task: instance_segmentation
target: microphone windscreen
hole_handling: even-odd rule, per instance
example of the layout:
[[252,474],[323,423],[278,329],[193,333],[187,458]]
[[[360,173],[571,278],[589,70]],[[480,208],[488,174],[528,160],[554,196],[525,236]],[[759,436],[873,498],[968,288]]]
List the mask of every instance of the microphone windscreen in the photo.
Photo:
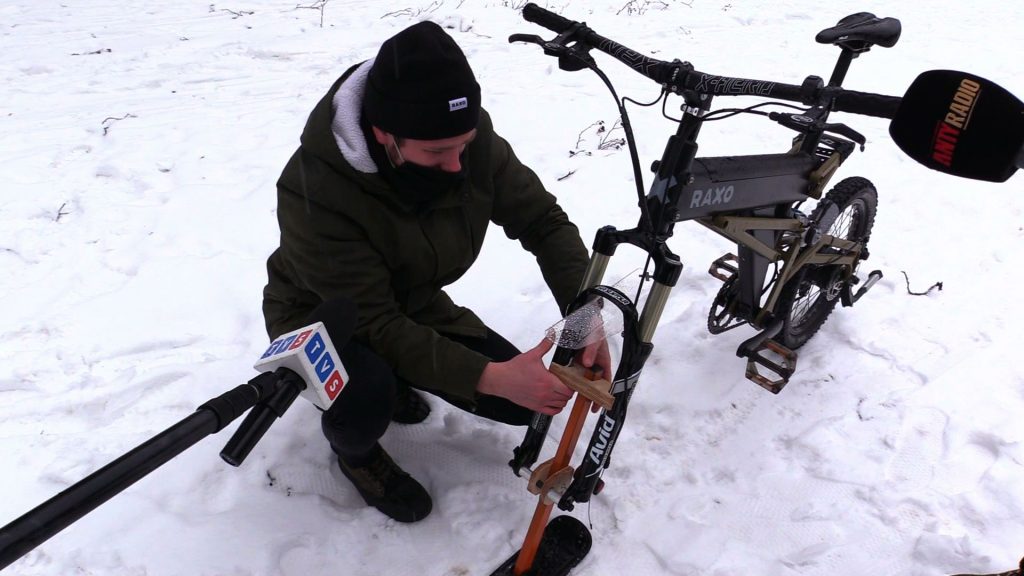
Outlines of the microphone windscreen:
[[903,97],[889,130],[894,141],[904,152],[927,167],[946,173],[968,178],[997,182],[1005,182],[1016,170],[1018,157],[1024,144],[1024,103],[995,83],[969,73],[946,70],[936,70],[923,73],[914,81]]

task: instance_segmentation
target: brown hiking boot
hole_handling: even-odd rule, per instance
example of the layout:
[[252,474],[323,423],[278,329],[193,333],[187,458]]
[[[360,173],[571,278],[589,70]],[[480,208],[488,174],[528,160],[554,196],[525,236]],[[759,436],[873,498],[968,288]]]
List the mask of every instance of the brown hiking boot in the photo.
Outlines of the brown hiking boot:
[[349,466],[339,455],[338,460],[342,472],[354,485],[366,503],[399,522],[416,522],[426,517],[432,509],[432,501],[426,490],[414,479],[400,468],[378,443],[374,448],[367,463],[362,466]]
[[956,576],[1020,576],[1024,575],[1024,558],[1022,558],[1017,569],[1005,572],[997,573],[998,574],[978,575],[965,574],[953,575]]

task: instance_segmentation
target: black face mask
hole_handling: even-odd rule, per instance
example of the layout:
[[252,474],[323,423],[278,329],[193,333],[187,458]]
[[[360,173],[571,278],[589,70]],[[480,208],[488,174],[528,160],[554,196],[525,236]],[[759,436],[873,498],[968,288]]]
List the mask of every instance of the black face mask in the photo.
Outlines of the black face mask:
[[[397,168],[385,146],[380,144],[374,138],[367,138],[371,156],[380,169],[381,176],[393,187],[396,195],[406,203],[411,205],[418,211],[423,209],[432,201],[448,191],[461,185],[467,177],[466,150],[460,156],[460,172],[446,172],[436,168],[431,168],[404,161]],[[363,119],[364,132],[370,134],[371,127]]]
[[401,196],[420,207],[450,190],[462,184],[468,174],[464,160],[465,154],[460,157],[460,170],[456,172],[448,172],[435,168],[426,167],[407,161],[396,167],[391,167],[384,175],[396,189]]

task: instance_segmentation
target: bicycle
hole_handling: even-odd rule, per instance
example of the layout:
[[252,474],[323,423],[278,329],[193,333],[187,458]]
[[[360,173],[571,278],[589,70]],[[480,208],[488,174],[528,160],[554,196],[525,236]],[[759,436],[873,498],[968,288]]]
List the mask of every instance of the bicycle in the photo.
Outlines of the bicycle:
[[[826,122],[831,111],[842,111],[893,119],[901,98],[843,89],[841,85],[853,59],[876,46],[895,46],[901,31],[900,21],[863,12],[848,16],[816,35],[817,42],[834,44],[842,50],[828,82],[810,75],[799,85],[705,74],[686,62],[656,60],[605,38],[586,26],[529,3],[523,9],[523,17],[558,34],[549,42],[536,35],[513,34],[508,41],[536,43],[566,71],[589,69],[597,73],[615,97],[630,153],[641,215],[637,227],[621,231],[609,225],[598,230],[579,295],[567,312],[566,327],[572,338],[558,340],[551,370],[578,393],[556,457],[534,468],[552,418],[537,413],[509,463],[517,477],[528,471],[530,491],[541,497],[523,549],[494,574],[513,569],[519,574],[530,568],[553,504],[566,511],[602,490],[601,472],[608,467],[634,389],[653,348],[652,339],[670,292],[679,280],[683,263],[666,245],[677,222],[695,221],[735,243],[738,250],[714,260],[708,272],[723,282],[708,315],[708,329],[716,334],[748,324],[760,331],[740,345],[736,355],[747,359],[747,377],[773,393],[781,392],[796,368],[796,350],[816,333],[838,303],[852,307],[883,275],[875,269],[862,281],[857,270],[869,254],[867,247],[877,204],[877,190],[866,178],[847,177],[822,196],[835,171],[866,139],[847,125]],[[595,47],[663,86],[659,100],[664,108],[670,94],[682,97],[682,115],[659,160],[652,165],[654,181],[645,195],[635,139],[624,103],[589,52]],[[743,113],[761,114],[798,134],[785,153],[697,158],[697,139],[704,122]],[[585,333],[594,331],[593,311],[607,304],[622,314],[622,357],[611,381],[599,380],[571,364]],[[648,254],[641,282],[652,281],[642,309],[638,309],[639,289],[635,298],[601,282],[617,246],[634,245]],[[579,469],[567,466],[591,401],[603,407]],[[801,107],[770,101],[742,109],[710,110],[715,96],[756,96],[801,103]],[[811,198],[820,200],[809,216],[798,210],[802,203]],[[759,109],[768,105],[790,106],[799,112],[766,112]],[[561,522],[557,530],[561,537],[582,534]],[[589,535],[579,544],[589,549]],[[591,312],[578,316],[589,305]]]

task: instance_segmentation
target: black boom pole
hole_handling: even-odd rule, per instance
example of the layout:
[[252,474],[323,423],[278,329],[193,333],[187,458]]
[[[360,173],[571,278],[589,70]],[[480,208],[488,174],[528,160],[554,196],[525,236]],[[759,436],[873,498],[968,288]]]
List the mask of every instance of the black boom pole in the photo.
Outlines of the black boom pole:
[[258,402],[274,395],[281,381],[297,378],[290,370],[283,369],[276,373],[267,372],[203,404],[194,413],[0,529],[0,571],[48,539],[202,439],[219,431]]

